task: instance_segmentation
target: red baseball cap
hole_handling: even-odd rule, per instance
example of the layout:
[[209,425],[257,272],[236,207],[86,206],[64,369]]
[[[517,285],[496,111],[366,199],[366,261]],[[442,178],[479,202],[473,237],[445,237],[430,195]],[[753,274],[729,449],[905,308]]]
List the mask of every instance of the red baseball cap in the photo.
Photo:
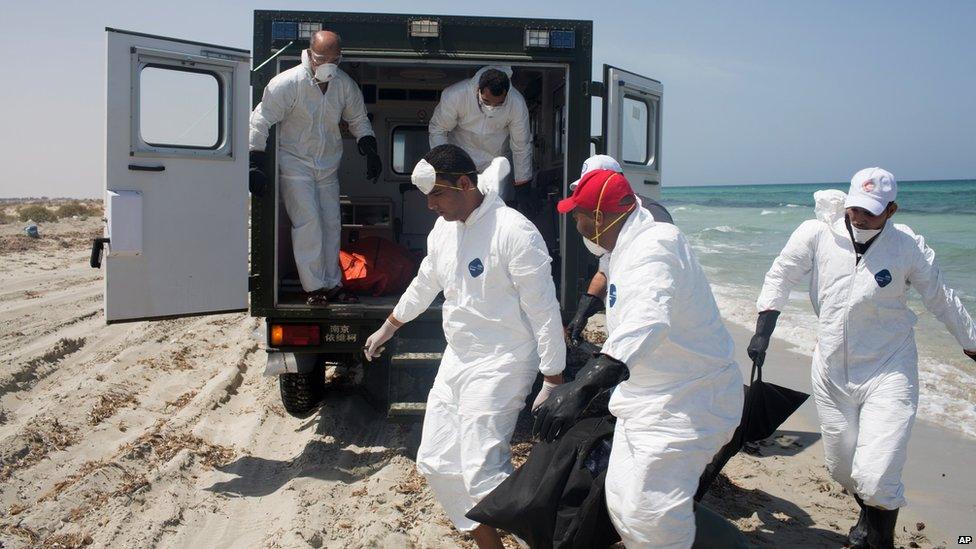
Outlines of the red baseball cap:
[[557,205],[557,210],[564,215],[579,207],[591,211],[599,211],[607,213],[619,213],[627,211],[633,207],[633,200],[623,203],[625,198],[634,196],[634,192],[626,178],[621,174],[609,169],[602,169],[588,172],[581,178],[572,195],[560,201]]

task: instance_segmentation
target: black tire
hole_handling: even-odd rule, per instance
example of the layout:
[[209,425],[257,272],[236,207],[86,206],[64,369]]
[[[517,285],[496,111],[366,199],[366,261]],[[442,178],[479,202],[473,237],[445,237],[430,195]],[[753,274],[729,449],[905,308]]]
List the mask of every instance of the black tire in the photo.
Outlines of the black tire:
[[320,406],[325,395],[326,386],[324,372],[321,367],[317,367],[310,373],[284,373],[279,375],[279,385],[282,403],[287,413],[295,418],[306,418],[313,414]]

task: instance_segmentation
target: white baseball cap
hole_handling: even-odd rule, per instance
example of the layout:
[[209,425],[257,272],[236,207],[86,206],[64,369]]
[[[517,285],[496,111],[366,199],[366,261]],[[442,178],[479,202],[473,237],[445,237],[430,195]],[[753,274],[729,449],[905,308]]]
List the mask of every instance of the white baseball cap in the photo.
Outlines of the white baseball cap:
[[574,191],[582,178],[589,172],[596,170],[611,170],[620,173],[624,172],[618,162],[613,158],[607,155],[598,154],[590,157],[583,164],[580,178],[570,184],[569,188],[570,192]]
[[895,201],[897,193],[897,183],[893,174],[879,167],[861,169],[851,178],[851,185],[844,204],[844,208],[856,207],[863,208],[876,216],[883,213],[888,204]]

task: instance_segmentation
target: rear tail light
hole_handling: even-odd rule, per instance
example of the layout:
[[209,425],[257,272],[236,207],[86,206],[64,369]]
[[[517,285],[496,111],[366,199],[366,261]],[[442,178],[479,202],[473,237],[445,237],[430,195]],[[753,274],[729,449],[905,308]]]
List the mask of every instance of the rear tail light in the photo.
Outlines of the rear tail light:
[[311,346],[320,344],[320,327],[317,325],[304,325],[286,324],[284,325],[272,325],[270,331],[270,344],[275,347],[282,346]]

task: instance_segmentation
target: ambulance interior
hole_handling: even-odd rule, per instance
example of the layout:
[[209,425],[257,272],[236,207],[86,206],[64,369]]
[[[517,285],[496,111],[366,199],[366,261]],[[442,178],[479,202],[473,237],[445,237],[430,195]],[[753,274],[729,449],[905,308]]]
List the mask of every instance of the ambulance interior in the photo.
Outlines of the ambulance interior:
[[[364,237],[378,237],[394,241],[411,252],[418,263],[426,253],[426,238],[437,216],[428,209],[425,196],[410,183],[411,168],[429,151],[428,123],[443,89],[456,82],[472,77],[486,62],[425,62],[397,60],[360,60],[347,56],[340,67],[360,85],[383,163],[382,174],[375,183],[365,178],[366,159],[359,155],[355,139],[342,124],[344,151],[339,171],[341,195],[342,249]],[[560,276],[560,252],[558,238],[558,220],[554,205],[562,193],[566,176],[566,66],[551,64],[513,65],[512,85],[524,95],[528,107],[533,138],[533,171],[540,202],[540,214],[533,219],[546,241],[553,260],[553,273],[558,287]],[[293,257],[289,218],[279,193],[277,225],[277,301],[280,306],[307,307]],[[375,296],[359,294],[360,306],[389,310],[397,302],[398,295]],[[285,70],[299,63],[299,58],[281,56],[278,70]]]

